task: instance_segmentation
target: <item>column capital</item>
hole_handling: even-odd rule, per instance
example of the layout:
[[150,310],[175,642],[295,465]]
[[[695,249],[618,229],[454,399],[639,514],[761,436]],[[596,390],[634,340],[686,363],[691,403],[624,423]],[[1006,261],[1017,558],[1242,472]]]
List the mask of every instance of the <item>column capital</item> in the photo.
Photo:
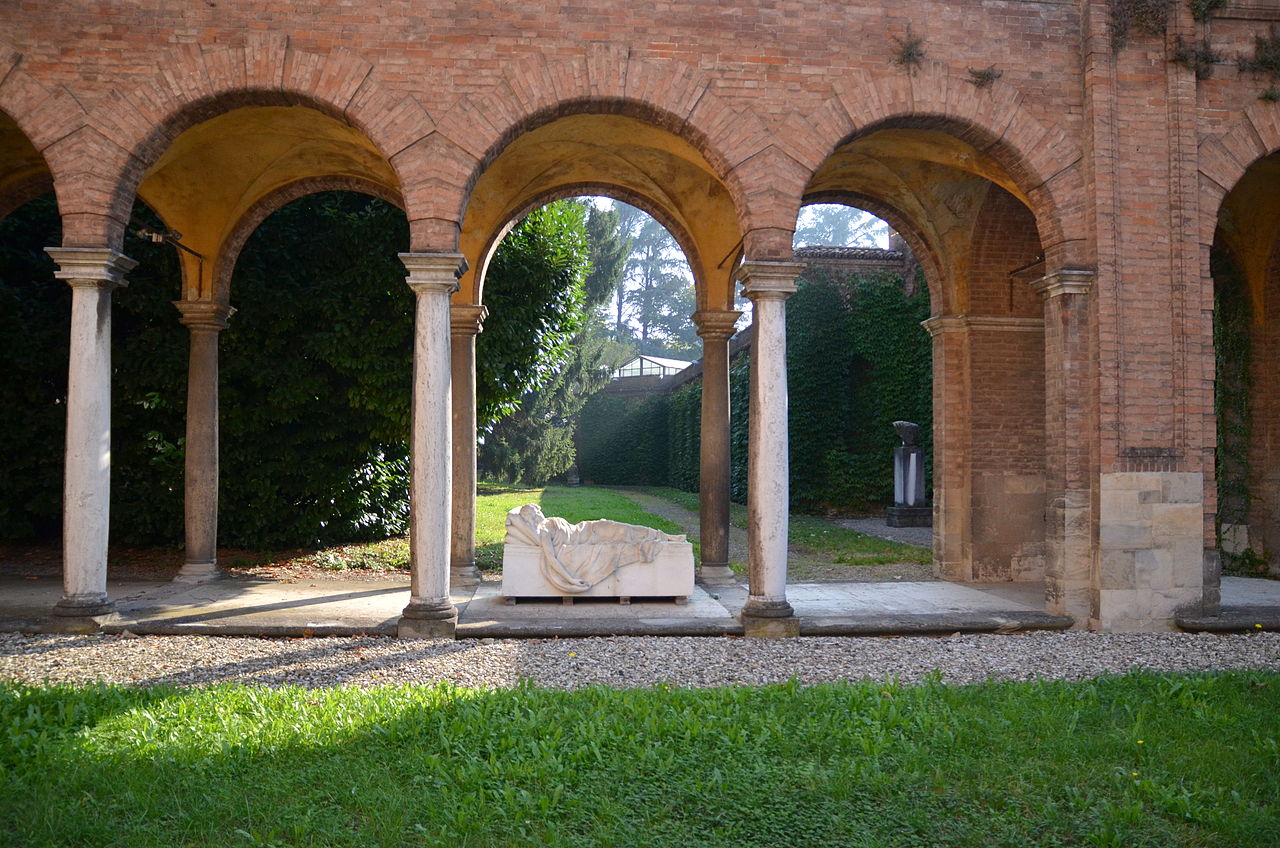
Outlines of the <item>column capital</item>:
[[795,280],[806,267],[804,263],[760,261],[748,261],[742,263],[735,275],[735,279],[743,284],[743,294],[753,301],[760,299],[785,299],[796,291]]
[[1046,300],[1057,296],[1071,294],[1087,294],[1092,287],[1096,274],[1093,270],[1085,269],[1059,269],[1029,284],[1033,290]]
[[483,323],[488,315],[487,305],[479,304],[452,304],[450,308],[450,327],[452,335],[475,335],[483,332]]
[[74,287],[90,287],[111,289],[128,285],[124,275],[137,266],[136,261],[112,249],[104,248],[48,247],[44,250],[54,260],[58,267],[54,276]]
[[743,313],[738,311],[698,310],[691,317],[697,328],[697,335],[706,340],[727,340],[734,335],[736,322]]
[[462,254],[450,253],[399,253],[399,258],[408,272],[407,284],[417,293],[431,292],[449,294],[458,290],[458,279],[465,270],[465,258]]
[[1004,332],[1042,332],[1044,328],[1044,318],[1009,316],[990,316],[962,314],[958,315],[934,316],[920,323],[932,337],[944,333],[962,332],[972,330]]
[[181,315],[180,322],[191,329],[211,330],[216,332],[226,329],[228,325],[228,320],[236,311],[233,307],[222,303],[207,301],[194,301],[185,300],[172,302]]

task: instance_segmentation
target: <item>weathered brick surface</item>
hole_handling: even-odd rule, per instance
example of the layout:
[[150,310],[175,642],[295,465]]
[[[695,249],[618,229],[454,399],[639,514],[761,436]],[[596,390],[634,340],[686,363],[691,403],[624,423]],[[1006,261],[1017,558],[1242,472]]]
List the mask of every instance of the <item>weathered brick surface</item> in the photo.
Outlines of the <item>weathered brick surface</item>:
[[[139,182],[179,135],[199,122],[240,106],[299,104],[357,128],[392,166],[417,251],[455,251],[472,189],[491,165],[522,135],[568,114],[599,112],[631,116],[691,145],[731,199],[744,254],[752,259],[789,259],[791,230],[813,176],[836,149],[885,128],[940,131],[969,145],[968,164],[926,144],[880,163],[901,178],[903,161],[972,179],[978,158],[992,160],[1014,196],[973,209],[941,190],[926,198],[918,184],[898,196],[857,180],[826,189],[875,212],[898,228],[921,259],[937,315],[1045,317],[1039,377],[1009,364],[1035,358],[1031,333],[983,348],[983,336],[938,336],[939,406],[950,405],[938,440],[957,462],[937,472],[951,502],[1026,490],[1026,481],[973,493],[972,439],[1001,431],[945,381],[964,375],[964,385],[992,385],[1006,421],[1028,434],[1039,403],[1044,461],[1032,469],[1039,443],[1030,438],[1023,453],[998,458],[1013,476],[1043,474],[1052,558],[1095,551],[1101,474],[1194,474],[1203,479],[1204,539],[1209,540],[1213,509],[1212,294],[1207,257],[1224,199],[1256,160],[1280,150],[1280,106],[1257,100],[1265,83],[1227,61],[1206,80],[1169,61],[1177,40],[1206,37],[1227,58],[1252,55],[1254,39],[1280,18],[1272,3],[1230,2],[1206,27],[1177,2],[1166,36],[1136,33],[1119,53],[1110,46],[1110,0],[921,0],[915,3],[754,0],[733,5],[701,0],[659,6],[612,0],[590,4],[383,0],[348,5],[325,0],[220,0],[216,5],[122,2],[0,3],[0,108],[42,155],[58,198],[68,246],[118,246]],[[1039,304],[1024,286],[1009,288],[1008,272],[1029,251],[1044,253],[1043,274],[1077,268],[1095,271],[1091,288],[1056,304]],[[39,183],[0,164],[0,211]],[[896,42],[909,32],[924,38],[925,61],[913,70],[895,64]],[[968,70],[991,67],[1001,74],[990,86],[973,86]],[[300,177],[300,186],[352,176],[318,171]],[[943,558],[962,570],[974,567],[970,549]],[[1037,388],[1023,396],[1005,389],[1020,379]],[[642,199],[661,211],[667,202],[657,190]],[[574,182],[608,188],[608,173]],[[1090,569],[1072,559],[1066,584]],[[1105,621],[1096,590],[1090,617]],[[253,215],[224,230],[242,234]],[[972,513],[945,522],[968,527]]]

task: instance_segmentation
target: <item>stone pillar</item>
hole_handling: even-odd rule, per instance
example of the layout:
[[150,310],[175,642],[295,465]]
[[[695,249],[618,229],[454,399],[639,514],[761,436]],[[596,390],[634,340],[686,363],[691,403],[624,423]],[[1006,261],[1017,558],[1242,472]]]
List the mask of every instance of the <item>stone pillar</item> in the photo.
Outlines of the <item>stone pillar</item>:
[[453,457],[452,462],[452,503],[450,569],[450,585],[454,587],[471,587],[480,583],[480,572],[476,565],[474,548],[476,495],[476,396],[475,343],[488,311],[484,305],[459,304],[450,307]]
[[1078,626],[1087,626],[1094,605],[1093,470],[1092,432],[1096,427],[1090,375],[1089,293],[1095,274],[1089,270],[1061,269],[1031,284],[1044,300],[1045,351],[1046,539],[1046,602],[1049,613],[1074,617]]
[[185,563],[175,579],[179,582],[200,582],[221,576],[217,564],[217,541],[219,461],[218,339],[234,309],[225,304],[206,301],[179,301],[174,304],[181,314],[181,322],[190,330],[190,342],[185,457]]
[[46,248],[58,267],[55,276],[72,286],[72,306],[69,359],[64,496],[63,563],[64,593],[52,612],[63,619],[64,629],[96,629],[94,618],[114,611],[106,590],[110,492],[111,332],[111,291],[125,284],[124,276],[137,262],[107,248]]
[[748,533],[749,595],[741,614],[745,633],[751,636],[798,636],[799,625],[785,594],[788,545],[789,491],[789,462],[785,311],[785,300],[796,290],[795,279],[804,267],[801,263],[745,262],[739,271],[744,293],[752,302],[754,337],[751,358],[748,469]]
[[736,311],[698,311],[692,316],[703,342],[700,451],[700,561],[698,577],[702,582],[711,584],[733,582],[734,576],[728,565],[730,521],[730,411],[728,342],[734,333],[734,326],[741,313]]
[[932,389],[934,469],[933,528],[933,556],[935,573],[940,579],[962,582],[973,581],[971,546],[972,499],[971,494],[971,459],[970,334],[962,316],[934,316],[922,323],[932,338],[933,383]]
[[457,289],[456,273],[463,258],[460,254],[403,253],[399,257],[408,270],[408,284],[415,293],[415,336],[411,430],[410,544],[411,548],[411,597],[398,624],[398,636],[412,638],[453,638],[458,614],[450,598],[449,583],[451,506],[451,441],[450,294]]

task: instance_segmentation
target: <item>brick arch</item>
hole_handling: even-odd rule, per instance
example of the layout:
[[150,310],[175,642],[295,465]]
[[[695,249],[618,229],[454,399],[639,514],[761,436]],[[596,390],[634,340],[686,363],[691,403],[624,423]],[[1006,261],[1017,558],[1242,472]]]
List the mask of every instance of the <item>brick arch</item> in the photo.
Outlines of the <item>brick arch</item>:
[[724,184],[740,216],[746,212],[746,201],[734,175],[734,167],[767,145],[769,132],[763,121],[751,110],[731,106],[710,89],[710,75],[676,59],[637,58],[626,45],[590,44],[581,55],[549,58],[537,53],[506,68],[501,82],[485,94],[464,96],[439,120],[437,154],[445,147],[449,153],[435,173],[435,188],[452,199],[439,208],[441,217],[460,222],[464,217],[469,193],[482,173],[516,137],[562,117],[579,114],[613,114],[631,117],[667,131],[689,143],[704,157],[716,177]]
[[[931,62],[914,73],[850,71],[833,84],[832,95],[816,110],[788,114],[776,134],[774,159],[794,163],[786,169],[755,168],[741,176],[746,193],[773,196],[773,202],[752,220],[751,230],[792,230],[808,180],[835,149],[856,138],[882,128],[934,129],[961,139],[997,161],[1029,203],[1051,262],[1064,266],[1079,261],[1085,244],[1079,146],[1063,128],[1034,116],[1017,87],[997,80],[981,90],[941,62]],[[768,240],[769,250],[783,250],[782,238]]]
[[945,268],[943,261],[929,241],[924,238],[911,219],[895,208],[872,197],[851,191],[824,191],[804,195],[802,205],[825,203],[840,204],[864,210],[887,222],[906,242],[924,270],[932,315],[946,314],[954,310],[952,305],[947,301],[942,281]]
[[63,86],[47,86],[27,73],[22,66],[22,53],[0,41],[0,111],[9,116],[43,159],[49,173],[29,177],[11,187],[6,197],[0,199],[0,217],[4,217],[26,202],[51,190],[55,191],[64,226],[64,244],[67,238],[74,240],[76,231],[84,228],[86,209],[81,189],[91,160],[75,154],[74,146],[67,142],[84,129],[88,117],[81,105]]
[[118,246],[133,198],[145,171],[185,129],[242,106],[307,106],[361,131],[400,178],[396,157],[432,130],[435,124],[415,99],[386,90],[377,79],[370,62],[341,47],[321,55],[292,48],[286,36],[253,33],[239,46],[174,44],[158,63],[161,69],[149,82],[110,92],[91,112],[88,123],[97,136],[93,144],[99,165],[94,172],[106,219],[98,236],[111,246]]
[[1212,246],[1220,208],[1226,196],[1241,180],[1250,166],[1259,160],[1280,150],[1280,105],[1259,103],[1248,106],[1233,128],[1223,135],[1203,139],[1198,148],[1200,196],[1200,214],[1198,230],[1201,245]]
[[358,178],[333,176],[325,176],[298,180],[280,187],[262,197],[239,219],[223,243],[215,262],[212,293],[214,300],[224,303],[229,302],[231,278],[239,255],[248,239],[268,217],[291,202],[313,194],[329,191],[348,191],[371,195],[403,209],[402,199],[379,184]]
[[671,235],[680,247],[695,278],[695,286],[700,287],[700,259],[695,241],[689,232],[659,204],[640,194],[606,183],[578,183],[541,193],[526,201],[508,224],[492,235],[483,250],[476,270],[471,277],[471,291],[467,290],[467,274],[462,279],[463,285],[459,292],[460,302],[482,303],[484,282],[488,266],[500,243],[521,218],[540,207],[557,200],[587,195],[606,196],[638,208],[658,221]]

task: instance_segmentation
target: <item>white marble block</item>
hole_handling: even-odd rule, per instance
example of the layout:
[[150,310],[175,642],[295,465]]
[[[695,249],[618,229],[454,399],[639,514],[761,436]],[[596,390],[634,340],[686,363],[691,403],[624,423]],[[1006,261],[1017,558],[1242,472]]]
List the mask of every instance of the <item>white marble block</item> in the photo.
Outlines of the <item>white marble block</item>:
[[691,544],[682,536],[672,536],[653,529],[609,521],[594,521],[571,525],[559,518],[545,518],[536,505],[525,505],[509,512],[504,547],[502,593],[503,597],[596,597],[664,597],[687,598],[694,590],[694,566]]

